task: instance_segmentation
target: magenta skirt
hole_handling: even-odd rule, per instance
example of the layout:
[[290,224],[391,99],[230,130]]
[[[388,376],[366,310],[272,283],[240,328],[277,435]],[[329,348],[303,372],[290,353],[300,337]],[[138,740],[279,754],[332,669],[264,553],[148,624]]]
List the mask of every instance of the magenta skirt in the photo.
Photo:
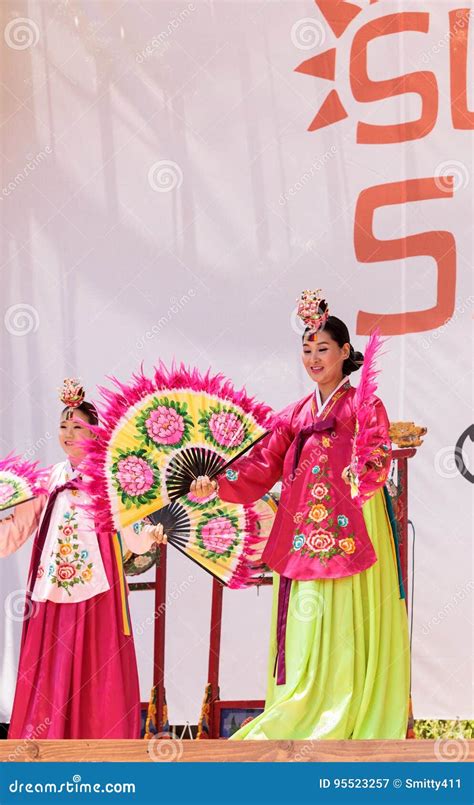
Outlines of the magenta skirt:
[[13,739],[136,739],[140,737],[140,700],[138,676],[133,636],[123,634],[122,607],[118,570],[110,538],[100,538],[101,554],[111,589],[89,600],[77,603],[61,604],[53,602],[35,603],[32,617],[25,623],[14,704],[8,738]]

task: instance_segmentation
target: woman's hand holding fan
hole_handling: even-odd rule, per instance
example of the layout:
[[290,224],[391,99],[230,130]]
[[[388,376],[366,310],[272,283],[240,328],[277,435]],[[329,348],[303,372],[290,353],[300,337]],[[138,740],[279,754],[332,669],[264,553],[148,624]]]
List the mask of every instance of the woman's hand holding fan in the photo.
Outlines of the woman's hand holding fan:
[[218,484],[216,480],[210,480],[208,476],[199,476],[196,480],[191,483],[190,491],[194,494],[199,498],[204,498],[208,497],[214,493],[218,491]]
[[161,544],[167,544],[167,536],[161,523],[157,524],[159,525],[147,524],[144,525],[141,533],[150,540],[150,545],[149,550]]

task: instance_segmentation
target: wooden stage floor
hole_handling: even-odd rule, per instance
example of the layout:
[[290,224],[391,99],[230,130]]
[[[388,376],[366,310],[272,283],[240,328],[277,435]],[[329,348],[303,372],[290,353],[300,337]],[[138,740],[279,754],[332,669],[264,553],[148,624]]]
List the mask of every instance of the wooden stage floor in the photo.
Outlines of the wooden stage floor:
[[27,740],[23,741],[7,740],[0,741],[0,762],[85,762],[90,761],[149,762],[328,762],[361,762],[365,761],[406,762],[474,761],[474,741],[453,740],[447,741],[420,740],[378,741],[242,741],[236,742],[224,740],[154,740],[149,741],[139,740],[121,740],[99,741],[88,740],[38,741]]

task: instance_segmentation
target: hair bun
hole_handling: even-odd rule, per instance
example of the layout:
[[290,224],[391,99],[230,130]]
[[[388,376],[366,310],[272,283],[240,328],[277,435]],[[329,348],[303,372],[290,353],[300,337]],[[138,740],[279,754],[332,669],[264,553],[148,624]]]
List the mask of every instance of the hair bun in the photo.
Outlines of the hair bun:
[[348,358],[344,361],[343,366],[343,374],[348,375],[360,369],[364,362],[364,355],[359,351],[355,351],[352,345],[350,345],[350,350]]
[[64,405],[70,408],[77,408],[82,404],[85,398],[85,391],[79,379],[73,378],[67,378],[63,381],[63,385],[59,390],[60,393],[59,398]]

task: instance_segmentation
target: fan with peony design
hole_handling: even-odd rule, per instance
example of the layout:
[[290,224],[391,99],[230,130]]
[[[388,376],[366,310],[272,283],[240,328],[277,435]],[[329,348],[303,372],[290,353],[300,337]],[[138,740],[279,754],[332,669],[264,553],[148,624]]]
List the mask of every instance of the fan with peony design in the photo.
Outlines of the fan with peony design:
[[189,370],[182,366],[168,370],[161,362],[151,378],[141,373],[133,376],[128,385],[115,380],[116,390],[101,388],[103,403],[98,405],[101,424],[92,428],[97,438],[87,441],[87,456],[84,463],[83,487],[90,497],[98,526],[110,531],[117,530],[134,523],[187,495],[192,481],[202,474],[214,478],[265,435],[272,423],[272,409],[249,397],[244,390],[236,391],[230,381],[221,375],[201,374],[195,369]]
[[[198,499],[193,494],[188,494],[146,518],[154,524],[162,524],[170,544],[202,567],[209,573],[230,588],[240,588],[257,584],[261,579],[264,568],[261,561],[261,556],[273,523],[277,506],[275,499],[270,495],[266,495],[260,500],[250,505],[243,505],[221,502],[215,494],[205,499]],[[125,572],[129,575],[137,575],[145,572],[156,563],[159,548],[155,548],[144,555],[138,556],[129,552],[124,557]]]
[[41,493],[46,493],[47,470],[39,469],[37,462],[29,462],[11,454],[4,459],[0,461],[0,512],[31,500]]

